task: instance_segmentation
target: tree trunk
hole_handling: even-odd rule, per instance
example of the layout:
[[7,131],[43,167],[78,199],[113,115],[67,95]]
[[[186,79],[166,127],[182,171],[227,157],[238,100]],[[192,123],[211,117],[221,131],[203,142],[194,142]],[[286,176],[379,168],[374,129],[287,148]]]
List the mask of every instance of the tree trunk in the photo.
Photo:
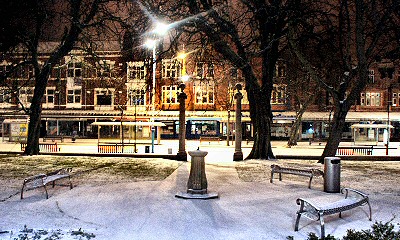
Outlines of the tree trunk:
[[289,135],[289,139],[287,145],[287,147],[296,146],[297,144],[298,137],[299,135],[299,131],[302,119],[301,116],[300,117],[296,117],[296,118],[293,124],[292,125]]
[[255,90],[259,92],[252,92],[247,89],[250,102],[255,101],[250,108],[251,116],[255,134],[253,147],[250,153],[245,159],[276,159],[272,151],[271,142],[271,134],[272,116],[270,100],[269,95],[263,91]]
[[332,157],[336,155],[336,152],[339,145],[341,141],[342,133],[345,125],[345,121],[348,110],[344,110],[343,108],[339,108],[339,110],[335,112],[333,117],[331,129],[327,143],[325,147],[322,155],[319,161],[317,162],[322,163],[324,163],[324,158],[327,157]]
[[29,116],[30,116],[28,128],[28,133],[27,146],[24,153],[26,155],[36,155],[40,152],[39,148],[40,126],[41,122],[42,104],[42,99],[44,95],[48,80],[48,78],[51,68],[50,64],[48,64],[43,68],[42,72],[37,75],[35,80],[36,80],[33,98],[31,104],[29,111]]

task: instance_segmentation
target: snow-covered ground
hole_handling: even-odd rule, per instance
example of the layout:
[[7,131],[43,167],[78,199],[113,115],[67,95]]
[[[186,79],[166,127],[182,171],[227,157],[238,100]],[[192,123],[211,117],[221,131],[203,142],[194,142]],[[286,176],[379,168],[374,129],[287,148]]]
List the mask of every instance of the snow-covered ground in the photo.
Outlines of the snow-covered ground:
[[[0,239],[14,239],[25,226],[36,230],[43,229],[51,231],[59,231],[63,234],[62,239],[75,239],[82,236],[71,236],[71,231],[82,229],[86,233],[94,233],[96,239],[270,239],[284,239],[288,236],[292,236],[296,239],[306,239],[309,232],[320,234],[320,223],[302,218],[300,222],[299,232],[294,231],[295,216],[299,207],[295,200],[300,197],[323,203],[340,199],[343,195],[323,192],[323,178],[313,179],[312,189],[307,188],[308,179],[298,176],[284,175],[281,182],[276,179],[272,185],[269,181],[271,164],[295,167],[314,167],[322,169],[323,166],[312,161],[269,161],[251,160],[242,162],[219,163],[211,162],[206,165],[208,191],[219,193],[219,198],[207,200],[187,200],[174,197],[177,192],[186,191],[191,162],[180,163],[178,168],[169,176],[163,180],[149,181],[145,180],[125,181],[122,176],[106,175],[93,176],[94,172],[87,172],[87,178],[74,178],[74,189],[59,187],[49,190],[50,198],[46,199],[42,191],[38,189],[27,192],[25,199],[21,200],[15,187],[8,191],[16,194],[4,194],[0,206],[0,231],[8,231],[0,235]],[[400,175],[400,162],[367,162],[359,163],[342,161],[342,174],[341,183],[342,187],[351,187],[370,194],[373,222],[368,221],[368,207],[364,206],[345,212],[341,220],[336,214],[325,218],[326,233],[339,237],[344,235],[349,227],[358,230],[367,229],[376,221],[389,221],[395,216],[394,223],[399,223],[400,203],[400,186],[398,182]],[[4,191],[11,185],[3,180],[1,184]],[[171,160],[155,160],[159,163],[164,161],[168,165]],[[99,181],[87,181],[95,178]]]

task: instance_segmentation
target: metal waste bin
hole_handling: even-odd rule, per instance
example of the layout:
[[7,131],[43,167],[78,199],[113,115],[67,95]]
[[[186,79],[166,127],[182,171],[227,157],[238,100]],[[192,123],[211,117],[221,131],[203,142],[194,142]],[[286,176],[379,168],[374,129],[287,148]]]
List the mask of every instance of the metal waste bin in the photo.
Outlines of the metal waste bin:
[[324,191],[330,193],[336,193],[340,192],[340,179],[341,163],[341,159],[338,157],[325,157],[324,160]]
[[145,153],[150,153],[150,146],[145,146]]

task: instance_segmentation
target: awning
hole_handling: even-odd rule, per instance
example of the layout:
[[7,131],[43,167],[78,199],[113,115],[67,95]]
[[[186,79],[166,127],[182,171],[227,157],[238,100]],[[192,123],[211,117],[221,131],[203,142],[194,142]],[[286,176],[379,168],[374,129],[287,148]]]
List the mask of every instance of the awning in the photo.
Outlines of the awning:
[[350,127],[353,128],[366,128],[383,129],[387,129],[388,127],[391,128],[395,128],[391,125],[383,124],[354,124]]
[[[166,126],[164,123],[160,122],[122,122],[122,125],[125,126]],[[103,126],[121,126],[121,122],[95,122],[90,125]]]

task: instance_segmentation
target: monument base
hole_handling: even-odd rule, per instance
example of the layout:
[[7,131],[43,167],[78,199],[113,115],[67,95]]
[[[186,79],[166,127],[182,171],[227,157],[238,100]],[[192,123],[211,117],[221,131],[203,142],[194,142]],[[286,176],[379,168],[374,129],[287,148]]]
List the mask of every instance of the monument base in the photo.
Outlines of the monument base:
[[235,152],[233,156],[233,161],[242,161],[243,159],[243,153],[241,152]]
[[184,192],[179,192],[174,196],[178,198],[189,199],[202,199],[204,200],[218,198],[218,193],[214,193],[196,194]]
[[178,152],[177,155],[177,160],[180,161],[187,161],[187,155],[186,151],[182,151],[184,152]]

